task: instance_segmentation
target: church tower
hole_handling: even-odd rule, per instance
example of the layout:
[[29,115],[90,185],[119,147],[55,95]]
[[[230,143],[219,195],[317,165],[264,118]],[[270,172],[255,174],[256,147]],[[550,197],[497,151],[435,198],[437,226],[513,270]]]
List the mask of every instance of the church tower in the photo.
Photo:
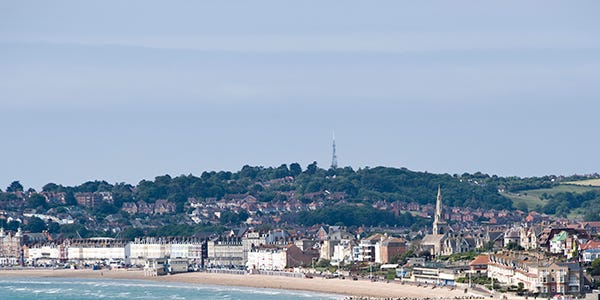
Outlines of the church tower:
[[433,234],[436,235],[441,235],[446,234],[447,230],[447,224],[444,218],[443,208],[442,201],[441,188],[442,187],[438,186],[438,191],[436,201],[436,206],[433,225]]

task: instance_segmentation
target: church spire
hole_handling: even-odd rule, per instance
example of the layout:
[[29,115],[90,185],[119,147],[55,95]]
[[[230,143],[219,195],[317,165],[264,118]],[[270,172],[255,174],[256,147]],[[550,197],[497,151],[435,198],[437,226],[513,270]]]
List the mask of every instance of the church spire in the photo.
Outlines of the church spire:
[[441,190],[441,186],[438,185],[438,190],[436,200],[436,206],[434,218],[433,229],[433,234],[445,234],[446,232],[446,223],[444,219]]

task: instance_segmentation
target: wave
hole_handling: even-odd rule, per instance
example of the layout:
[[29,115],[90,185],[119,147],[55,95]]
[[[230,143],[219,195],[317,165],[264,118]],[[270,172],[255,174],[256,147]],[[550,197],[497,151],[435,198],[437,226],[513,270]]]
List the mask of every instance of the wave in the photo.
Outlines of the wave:
[[211,285],[165,282],[153,282],[138,280],[113,279],[67,278],[43,278],[43,280],[32,278],[4,278],[0,280],[0,289],[7,292],[1,296],[7,299],[18,297],[21,299],[41,300],[52,299],[87,299],[91,300],[106,299],[138,299],[143,300],[166,299],[180,300],[189,299],[204,299],[243,300],[260,298],[273,300],[284,299],[341,299],[340,295],[323,294],[310,292],[260,288],[234,287]]

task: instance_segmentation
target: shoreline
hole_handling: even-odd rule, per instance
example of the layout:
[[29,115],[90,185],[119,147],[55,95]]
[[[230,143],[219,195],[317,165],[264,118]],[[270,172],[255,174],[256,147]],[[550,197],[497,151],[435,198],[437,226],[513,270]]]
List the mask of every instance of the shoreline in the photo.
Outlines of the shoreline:
[[[316,277],[311,279],[253,274],[244,275],[198,272],[183,273],[161,276],[144,276],[144,271],[139,270],[92,270],[86,269],[82,270],[58,269],[20,269],[16,270],[0,270],[0,277],[12,276],[21,277],[50,277],[73,278],[99,278],[133,280],[144,280],[162,282],[173,282],[191,284],[199,284],[256,288],[281,289],[285,290],[304,291],[338,295],[342,298],[351,299],[376,298],[398,298],[429,299],[436,298],[455,299],[481,297],[483,296],[470,292],[466,293],[461,289],[454,289],[446,287],[423,287],[395,282],[373,282],[366,280],[354,281],[350,279],[327,279]],[[508,299],[521,298],[509,295]]]

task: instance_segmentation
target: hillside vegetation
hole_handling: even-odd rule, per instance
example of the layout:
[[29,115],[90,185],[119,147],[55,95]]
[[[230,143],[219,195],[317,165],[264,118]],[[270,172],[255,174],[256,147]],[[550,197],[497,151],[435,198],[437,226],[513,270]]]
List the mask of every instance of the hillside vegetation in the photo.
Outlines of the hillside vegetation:
[[[507,209],[536,210],[550,214],[565,215],[576,209],[585,208],[587,220],[600,220],[600,188],[560,184],[554,176],[524,178],[491,176],[481,173],[454,175],[411,171],[404,168],[376,167],[355,170],[349,167],[333,169],[322,169],[314,162],[303,168],[297,163],[275,167],[245,166],[236,172],[221,171],[203,172],[200,176],[182,175],[175,177],[168,175],[157,176],[152,180],[142,180],[136,186],[126,183],[111,184],[105,181],[91,181],[71,187],[50,183],[42,187],[45,192],[66,192],[67,205],[76,205],[73,195],[78,192],[112,192],[114,204],[104,204],[96,209],[98,214],[105,215],[117,212],[125,202],[143,201],[153,203],[160,199],[165,199],[176,204],[176,213],[183,213],[189,197],[201,200],[227,198],[227,195],[251,195],[261,202],[271,202],[300,201],[307,204],[320,199],[327,200],[326,209],[315,213],[302,215],[305,225],[335,219],[344,224],[349,220],[339,214],[350,211],[349,206],[363,205],[367,207],[379,201],[427,204],[434,204],[438,186],[442,188],[444,204],[448,206],[488,209]],[[390,224],[409,223],[416,221],[407,216],[394,217],[388,214],[378,216],[379,221]],[[0,201],[11,201],[16,196],[12,193],[0,193]],[[22,188],[17,181],[7,188],[7,192]],[[581,177],[571,177],[562,182],[576,181]],[[39,201],[30,201],[33,207],[40,205]],[[353,218],[364,219],[365,214],[358,214]]]

